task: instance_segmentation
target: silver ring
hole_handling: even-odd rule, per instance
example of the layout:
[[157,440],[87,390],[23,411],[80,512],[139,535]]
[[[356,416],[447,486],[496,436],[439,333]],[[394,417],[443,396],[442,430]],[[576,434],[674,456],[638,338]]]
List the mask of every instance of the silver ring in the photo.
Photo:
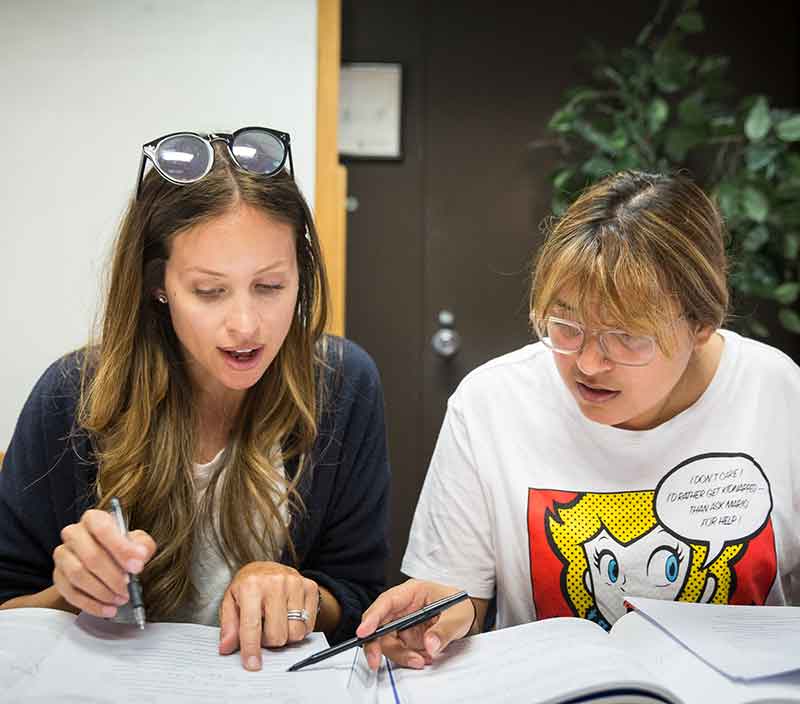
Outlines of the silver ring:
[[304,609],[300,610],[287,610],[287,620],[297,620],[306,623],[309,621],[310,617],[308,612]]

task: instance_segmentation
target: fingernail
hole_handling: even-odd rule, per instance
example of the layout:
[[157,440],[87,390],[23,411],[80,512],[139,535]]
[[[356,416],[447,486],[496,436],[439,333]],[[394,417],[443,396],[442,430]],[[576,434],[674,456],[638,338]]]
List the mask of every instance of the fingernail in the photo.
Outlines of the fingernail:
[[408,663],[410,667],[418,669],[424,667],[424,661],[422,657],[416,654],[409,657]]
[[117,608],[110,606],[103,606],[101,612],[103,617],[108,618],[113,618],[117,613]]
[[143,559],[147,557],[147,551],[145,547],[141,545],[136,545],[135,547],[135,551],[138,556]]
[[256,656],[250,656],[247,661],[247,669],[252,671],[256,671],[261,669],[261,664],[259,658]]
[[115,595],[113,599],[114,603],[120,606],[126,603],[127,603],[129,597],[127,595],[125,596],[117,594],[118,595]]
[[427,638],[428,644],[428,651],[432,656],[438,653],[441,647],[441,641],[436,635],[432,635]]
[[129,560],[126,564],[126,568],[128,572],[138,574],[143,568],[143,562],[139,560]]

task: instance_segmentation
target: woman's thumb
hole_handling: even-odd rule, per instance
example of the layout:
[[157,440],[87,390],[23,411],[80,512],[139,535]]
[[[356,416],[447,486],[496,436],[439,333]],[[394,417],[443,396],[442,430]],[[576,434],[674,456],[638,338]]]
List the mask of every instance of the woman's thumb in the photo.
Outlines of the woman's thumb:
[[436,656],[451,642],[466,635],[470,628],[474,617],[474,608],[470,600],[466,600],[465,609],[460,606],[450,608],[447,612],[443,613],[435,624],[427,630],[424,636],[424,648],[431,657]]

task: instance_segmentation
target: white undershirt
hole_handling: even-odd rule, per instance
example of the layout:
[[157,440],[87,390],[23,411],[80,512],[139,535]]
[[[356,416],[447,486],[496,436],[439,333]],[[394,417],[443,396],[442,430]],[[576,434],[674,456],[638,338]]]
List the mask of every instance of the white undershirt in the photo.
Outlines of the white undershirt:
[[[165,621],[200,624],[215,626],[219,626],[219,609],[225,592],[233,576],[228,566],[219,551],[207,520],[198,523],[195,529],[190,570],[190,580],[195,589],[196,596],[188,600],[170,615],[161,619]],[[194,464],[194,474],[198,505],[202,500],[211,478],[222,462],[224,453],[224,448],[208,464]],[[116,620],[131,621],[127,603],[120,611]],[[282,543],[277,546],[276,555],[265,555],[261,559],[271,561],[279,559],[283,547]],[[280,511],[284,525],[288,524],[288,508],[284,502]],[[285,482],[285,472],[282,464],[276,468]],[[213,518],[215,522],[220,518],[216,506]],[[283,531],[276,531],[276,535],[281,535]]]

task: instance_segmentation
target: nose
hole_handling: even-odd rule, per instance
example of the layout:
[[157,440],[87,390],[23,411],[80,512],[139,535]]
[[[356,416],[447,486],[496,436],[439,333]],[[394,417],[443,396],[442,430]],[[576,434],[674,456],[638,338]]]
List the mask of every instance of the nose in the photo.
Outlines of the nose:
[[588,335],[585,339],[584,344],[577,354],[576,364],[581,372],[586,376],[590,377],[603,372],[610,370],[613,365],[607,358],[596,335]]
[[238,341],[252,342],[259,330],[260,320],[255,302],[247,295],[241,295],[233,298],[226,312],[225,325],[227,332]]

